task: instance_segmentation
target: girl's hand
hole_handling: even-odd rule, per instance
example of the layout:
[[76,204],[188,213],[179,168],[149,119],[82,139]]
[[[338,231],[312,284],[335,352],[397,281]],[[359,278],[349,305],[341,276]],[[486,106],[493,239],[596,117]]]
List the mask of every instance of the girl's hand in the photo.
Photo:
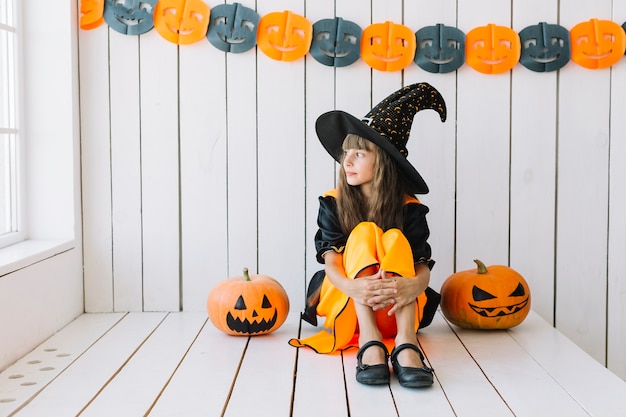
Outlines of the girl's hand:
[[388,312],[391,317],[399,308],[412,302],[426,289],[429,283],[430,274],[427,266],[423,264],[418,264],[417,268],[418,272],[416,276],[411,278],[407,278],[387,275],[384,271],[380,271],[381,278],[377,281],[370,281],[367,289],[375,295],[368,299],[366,304],[374,310],[379,310],[394,305]]

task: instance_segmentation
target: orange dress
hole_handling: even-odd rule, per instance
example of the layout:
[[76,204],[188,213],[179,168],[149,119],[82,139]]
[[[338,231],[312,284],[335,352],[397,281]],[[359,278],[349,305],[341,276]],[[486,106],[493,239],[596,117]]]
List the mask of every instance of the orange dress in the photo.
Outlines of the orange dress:
[[[395,229],[384,231],[373,222],[363,222],[356,226],[348,237],[343,234],[338,222],[336,207],[336,190],[332,190],[320,198],[320,210],[318,216],[319,229],[316,235],[316,246],[318,260],[323,263],[322,255],[330,249],[342,254],[344,269],[348,278],[355,279],[362,270],[371,267],[377,267],[400,276],[411,277],[415,276],[414,261],[427,263],[430,269],[434,264],[430,257],[431,251],[427,241],[429,231],[425,218],[428,208],[420,203],[416,198],[407,196],[405,203],[405,223],[402,231]],[[307,306],[301,318],[317,326],[317,316],[325,317],[324,330],[312,336],[301,339],[292,339],[288,342],[295,347],[308,347],[319,353],[331,353],[351,347],[357,347],[358,324],[353,302],[349,297],[335,287],[326,277],[323,270],[315,274],[310,283],[307,295]],[[439,303],[440,295],[430,288],[417,297],[415,331],[426,326],[430,323]],[[388,309],[376,311],[377,325],[385,338],[393,338],[397,332],[395,318],[386,314]]]

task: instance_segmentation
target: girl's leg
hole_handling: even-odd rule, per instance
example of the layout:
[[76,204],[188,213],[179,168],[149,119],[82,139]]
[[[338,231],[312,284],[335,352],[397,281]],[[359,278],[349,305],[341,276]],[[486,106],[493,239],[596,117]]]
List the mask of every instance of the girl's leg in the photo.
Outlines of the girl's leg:
[[[359,347],[370,341],[377,341],[382,342],[382,335],[377,326],[375,312],[370,307],[358,303],[354,303],[357,319],[359,326]],[[372,365],[377,364],[386,363],[386,358],[382,349],[372,348],[363,351],[362,362],[365,364]]]
[[[413,302],[400,308],[395,314],[397,326],[397,334],[395,338],[395,345],[399,346],[403,344],[408,343],[418,346],[417,336],[415,330],[415,318],[416,302]],[[398,362],[403,366],[420,368],[424,366],[417,352],[411,349],[404,349],[398,353]]]

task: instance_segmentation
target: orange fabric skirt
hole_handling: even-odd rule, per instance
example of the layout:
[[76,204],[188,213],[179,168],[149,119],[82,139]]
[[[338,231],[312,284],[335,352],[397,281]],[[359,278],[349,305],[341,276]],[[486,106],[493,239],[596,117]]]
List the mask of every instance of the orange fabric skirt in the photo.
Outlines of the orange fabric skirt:
[[[343,255],[343,266],[348,279],[355,279],[361,271],[374,267],[404,277],[415,277],[414,262],[410,245],[399,229],[391,229],[385,232],[373,222],[363,222],[356,226],[348,238]],[[325,319],[324,330],[307,338],[289,340],[290,345],[297,347],[308,347],[319,353],[331,353],[351,347],[357,347],[358,324],[353,302],[347,295],[340,291],[325,277],[321,286],[320,299],[317,309],[317,314]],[[395,317],[386,314],[391,307],[376,312],[377,326],[386,340],[395,337],[397,330]],[[426,302],[426,296],[423,292],[417,299],[415,330],[417,332]]]

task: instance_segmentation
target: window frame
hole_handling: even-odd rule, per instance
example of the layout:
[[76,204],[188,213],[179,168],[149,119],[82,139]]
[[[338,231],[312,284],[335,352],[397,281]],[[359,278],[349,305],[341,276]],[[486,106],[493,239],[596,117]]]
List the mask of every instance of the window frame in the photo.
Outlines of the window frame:
[[19,77],[21,66],[21,48],[19,28],[20,17],[19,8],[19,2],[15,0],[1,0],[5,3],[6,23],[0,20],[0,30],[12,33],[14,37],[6,56],[7,73],[9,78],[7,87],[8,97],[8,107],[7,124],[0,127],[0,134],[9,136],[9,157],[11,165],[8,188],[9,201],[6,207],[10,215],[8,232],[0,234],[0,248],[6,247],[26,239],[24,228],[22,206],[22,177],[24,173],[22,169],[23,163],[23,155],[21,151],[20,116],[22,112],[20,94],[22,90]]

